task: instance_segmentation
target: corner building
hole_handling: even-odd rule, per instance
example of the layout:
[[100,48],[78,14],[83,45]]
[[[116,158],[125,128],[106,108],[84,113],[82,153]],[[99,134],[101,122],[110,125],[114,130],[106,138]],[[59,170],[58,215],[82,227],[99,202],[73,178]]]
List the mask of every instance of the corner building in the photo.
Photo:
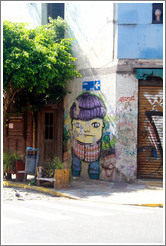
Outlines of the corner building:
[[[66,36],[74,38],[73,43],[73,52],[77,60],[77,68],[82,76],[69,82],[67,90],[69,91],[64,100],[64,135],[63,144],[64,148],[63,156],[64,160],[68,166],[75,167],[72,171],[74,176],[80,176],[103,180],[122,181],[133,181],[138,178],[153,178],[162,179],[163,175],[163,8],[164,3],[116,3],[103,1],[101,2],[69,2],[65,3],[65,19],[69,26],[69,32]],[[106,110],[106,114],[101,117],[101,113],[94,113],[97,109],[101,112],[96,100],[100,102]],[[89,149],[88,151],[89,159],[81,158],[85,149]],[[71,110],[74,104],[76,117],[73,121],[71,115]],[[83,105],[79,99],[82,95],[87,95]],[[84,119],[79,117],[80,111],[82,115],[83,106],[85,115]],[[89,114],[94,114],[94,117],[86,118]],[[94,94],[97,99],[91,99]],[[78,152],[76,159],[74,153]],[[87,141],[88,135],[91,140]]]

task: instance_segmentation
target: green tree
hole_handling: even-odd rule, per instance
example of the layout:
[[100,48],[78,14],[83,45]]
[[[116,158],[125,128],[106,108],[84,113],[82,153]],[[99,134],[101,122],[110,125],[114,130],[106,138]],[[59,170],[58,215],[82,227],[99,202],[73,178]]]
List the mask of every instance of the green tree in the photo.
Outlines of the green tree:
[[20,104],[24,109],[31,108],[34,112],[39,109],[39,107],[45,103],[50,102],[55,103],[62,99],[65,92],[67,81],[81,76],[76,69],[75,61],[76,61],[72,54],[72,39],[68,39],[64,38],[65,31],[67,31],[67,24],[62,18],[58,17],[55,21],[51,17],[48,24],[32,29],[28,28],[27,24],[21,23],[15,23],[8,21],[4,21],[3,26],[3,82],[4,96],[3,105],[4,121],[6,121],[6,114],[12,110],[20,108]]

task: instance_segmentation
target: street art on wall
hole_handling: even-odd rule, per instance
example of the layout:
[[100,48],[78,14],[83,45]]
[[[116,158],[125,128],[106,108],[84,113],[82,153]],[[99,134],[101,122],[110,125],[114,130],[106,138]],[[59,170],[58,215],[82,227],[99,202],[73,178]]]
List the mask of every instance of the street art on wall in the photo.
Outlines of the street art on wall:
[[163,92],[161,91],[163,90],[159,90],[157,95],[153,95],[147,92],[144,93],[144,97],[147,99],[150,104],[152,108],[150,109],[153,111],[157,111],[159,106],[160,108],[163,107],[163,97],[161,96]]
[[162,126],[163,112],[157,111],[146,111],[145,113],[149,121],[150,125],[148,128],[149,134],[148,133],[148,138],[151,144],[151,146],[146,146],[139,149],[139,153],[145,149],[147,150],[149,149],[150,151],[150,155],[148,161],[150,162],[152,158],[159,159],[158,153],[160,153],[161,158],[161,162],[156,172],[159,174],[162,174],[163,168],[163,140],[163,128],[160,126]]
[[126,146],[128,146],[135,142],[136,142],[136,133],[135,120],[137,116],[135,113],[136,103],[136,91],[134,91],[133,95],[130,97],[120,97],[120,98],[117,105],[117,131],[118,129],[117,133],[118,141],[122,144]]
[[104,176],[108,177],[109,178],[113,178],[113,176],[115,173],[115,171],[116,159],[114,150],[110,149],[103,151],[102,154],[101,159],[101,163],[102,171],[104,172]]
[[161,87],[154,87],[149,87],[151,88],[145,87],[140,88],[141,97],[140,104],[140,109],[141,114],[139,118],[139,128],[140,126],[139,143],[138,153],[139,175],[142,177],[155,177],[160,178],[163,174],[163,93]]
[[136,176],[136,167],[137,169],[135,158],[136,160],[136,155],[137,151],[136,147],[137,135],[137,129],[136,125],[137,119],[137,93],[135,89],[134,91],[130,93],[130,96],[126,97],[120,97],[118,101],[117,102],[117,134],[116,155],[116,170],[119,175],[119,176],[128,181],[130,180],[134,180]]
[[[115,180],[118,169],[123,173],[124,177],[130,176],[131,178],[135,177],[136,169],[134,161],[136,154],[136,145],[132,145],[136,140],[136,129],[135,125],[136,115],[133,114],[136,102],[136,91],[129,97],[123,97],[119,98],[118,107],[118,115],[113,107],[105,100],[103,94],[99,96],[90,92],[84,92],[77,97],[71,105],[70,112],[66,112],[64,120],[65,121],[64,136],[64,146],[69,146],[64,148],[67,153],[66,155],[70,155],[71,165],[71,169],[73,176],[80,176],[87,177],[87,174],[91,179],[111,180]],[[119,161],[118,166],[117,165],[117,160]],[[116,147],[116,153],[114,152]],[[69,153],[69,149],[72,151]],[[124,165],[124,159],[126,160]]]
[[[106,113],[106,108],[104,103],[102,99],[95,95],[87,92],[78,96],[71,106],[70,110],[70,114],[72,126],[71,142],[72,148],[72,163],[71,168],[73,176],[80,176],[82,168],[83,162],[89,163],[88,169],[88,173],[90,178],[95,179],[99,179],[101,171],[103,168],[107,177],[111,177],[114,171],[115,163],[115,154],[113,149],[111,150],[110,141],[110,137],[109,133],[105,130],[105,134],[103,139],[103,129],[108,127],[108,124],[105,125],[104,120]],[[106,149],[110,149],[109,153],[105,151]],[[108,162],[104,164],[104,159]],[[104,150],[102,149],[104,145]]]

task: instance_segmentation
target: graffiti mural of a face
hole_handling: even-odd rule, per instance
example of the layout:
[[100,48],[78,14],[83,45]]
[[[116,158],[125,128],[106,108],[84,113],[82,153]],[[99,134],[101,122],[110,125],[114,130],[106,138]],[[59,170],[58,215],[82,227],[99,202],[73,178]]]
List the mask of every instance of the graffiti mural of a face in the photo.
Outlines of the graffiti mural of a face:
[[73,137],[72,138],[72,174],[75,176],[80,176],[81,168],[81,161],[89,162],[89,168],[88,170],[90,178],[94,179],[98,179],[100,172],[99,161],[101,150],[102,130],[104,126],[103,121],[106,111],[105,105],[101,99],[95,95],[88,93],[84,93],[77,97],[70,110],[70,116],[72,120],[72,133]]
[[72,124],[73,130],[73,131],[75,134],[76,139],[81,142],[91,144],[96,142],[101,139],[102,135],[103,121],[102,119],[95,118],[89,121],[75,120],[73,120],[73,126]]

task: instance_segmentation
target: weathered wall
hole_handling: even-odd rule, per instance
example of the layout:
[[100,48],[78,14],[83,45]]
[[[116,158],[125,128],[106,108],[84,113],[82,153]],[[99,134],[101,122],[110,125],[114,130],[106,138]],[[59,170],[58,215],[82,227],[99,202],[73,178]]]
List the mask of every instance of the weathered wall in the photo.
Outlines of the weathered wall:
[[[106,114],[103,120],[104,127],[101,129],[102,133],[101,141],[102,141],[100,153],[98,157],[100,172],[99,178],[102,180],[116,180],[120,181],[123,180],[132,181],[136,179],[137,171],[137,131],[138,109],[138,80],[136,79],[134,74],[121,74],[111,73],[113,74],[98,76],[101,83],[101,91],[93,91],[89,92],[100,97],[104,103],[106,110]],[[65,155],[66,161],[72,165],[73,156],[72,155],[74,142],[78,135],[73,130],[73,122],[70,114],[71,108],[77,97],[83,94],[82,87],[82,82],[85,81],[96,80],[96,75],[75,80],[69,84],[68,90],[72,92],[65,97],[65,117],[64,121],[65,125],[64,132],[64,137]],[[84,177],[89,177],[88,169],[91,161],[86,161],[82,158],[81,163],[81,171],[80,175]],[[84,135],[86,126],[82,125],[82,132],[83,138],[79,141],[86,142]],[[89,126],[90,119],[84,123]],[[77,114],[79,114],[79,104],[78,106],[78,110]],[[96,136],[96,141],[99,140]],[[78,145],[77,148],[81,148]]]
[[[138,177],[147,178],[162,178],[163,174],[163,93],[162,80],[156,80],[156,77],[148,81],[141,81],[139,88],[139,107],[138,130]],[[151,82],[150,86],[146,85]]]
[[119,180],[123,179],[128,180],[133,180],[136,178],[137,164],[137,131],[138,109],[138,81],[135,77],[135,75],[123,74],[117,74],[117,84],[116,88],[117,94],[117,102],[116,107],[117,113],[116,134],[117,138],[116,149],[116,166],[117,174],[116,179]]
[[[73,52],[78,59],[77,66],[83,77],[75,80],[69,83],[68,89],[71,93],[67,93],[64,106],[65,110],[64,121],[64,158],[66,162],[70,163],[71,168],[75,175],[80,175],[84,177],[91,177],[91,167],[93,166],[94,170],[93,174],[100,174],[91,178],[98,178],[104,180],[132,180],[136,178],[136,154],[137,132],[137,102],[138,82],[134,75],[117,74],[117,64],[115,48],[116,46],[116,14],[117,6],[109,2],[83,3],[67,3],[65,7],[65,18],[69,25],[71,30],[69,35],[75,38],[74,47]],[[99,97],[104,104],[107,113],[98,121],[99,116],[96,120],[96,124],[100,125],[94,139],[90,141],[86,136],[87,129],[93,132],[96,130],[92,128],[93,123],[93,119],[89,118],[82,120],[82,109],[80,105],[80,101],[84,99],[84,106],[89,99],[95,105],[97,99],[93,98],[93,94]],[[82,97],[82,83],[85,81],[95,81],[100,80],[101,86],[100,91],[90,91],[90,95],[87,97],[87,101]],[[87,144],[91,144],[98,152],[95,157],[87,159],[85,151]],[[77,119],[73,118],[71,111],[75,103]],[[94,113],[94,109],[89,106],[87,114]],[[101,141],[101,146],[96,145]]]
[[[65,150],[64,157],[65,161],[70,164],[72,169],[72,163],[75,162],[73,155],[73,152],[76,152],[75,147],[76,142],[81,142],[83,147],[83,148],[90,145],[96,146],[96,142],[100,142],[101,145],[95,157],[86,158],[85,152],[83,153],[83,157],[78,154],[74,155],[80,160],[76,160],[78,161],[81,168],[80,176],[85,177],[89,177],[89,167],[92,165],[97,165],[99,168],[98,178],[106,180],[115,180],[115,155],[116,131],[115,133],[116,128],[115,124],[116,116],[116,111],[115,113],[116,105],[115,99],[116,97],[116,75],[117,74],[113,73],[108,75],[88,76],[81,79],[77,79],[73,81],[69,84],[68,89],[71,93],[66,96],[64,106],[65,110],[64,119],[64,146]],[[103,106],[106,113],[101,119],[100,115],[89,118],[85,120],[80,120],[80,117],[76,122],[71,115],[71,109],[73,104],[76,100],[78,96],[86,95],[83,93],[89,93],[87,99],[94,95],[103,102]],[[101,91],[94,91],[86,92],[82,90],[82,82],[87,81],[96,80],[97,77],[100,81],[101,85]],[[94,133],[94,137],[91,139],[86,138],[86,131],[89,131],[89,135]],[[98,122],[101,126],[92,128],[92,124]],[[78,126],[78,122],[82,126],[75,128],[75,122]],[[77,152],[79,152],[81,147],[77,145]],[[94,107],[89,107],[91,112],[94,110]],[[87,111],[84,116],[88,115]]]
[[7,20],[15,22],[18,22],[29,23],[29,27],[32,28],[41,25],[41,20],[42,16],[41,9],[41,3],[28,2],[18,1],[5,1],[1,3],[2,11],[2,20]]
[[[162,24],[154,25],[151,24],[152,10],[152,3],[134,4],[127,3],[114,4],[110,2],[79,2],[73,3],[68,2],[65,6],[65,18],[69,25],[70,31],[67,35],[75,38],[73,52],[77,59],[77,67],[83,77],[69,83],[68,90],[72,93],[68,93],[65,99],[64,132],[64,158],[67,163],[70,163],[72,171],[74,170],[74,175],[80,175],[84,177],[98,178],[103,180],[132,181],[137,178],[137,142],[138,100],[138,80],[135,73],[135,68],[153,68],[157,67],[162,68],[162,63],[160,59],[162,58]],[[85,81],[95,81],[100,80],[101,88],[99,91],[90,91],[89,95],[83,95],[82,84]],[[84,119],[84,110],[87,104],[87,115],[94,114],[98,99],[106,110],[105,115],[95,118],[95,123],[91,117]],[[87,137],[87,131],[95,132],[93,125],[99,128],[95,138],[90,141]],[[93,145],[93,158],[85,159],[90,152],[86,145],[87,144]],[[92,107],[87,103],[91,100]],[[94,170],[92,176],[92,165]],[[93,97],[93,94],[99,98]],[[81,109],[81,102],[83,106]]]
[[121,59],[163,59],[163,24],[152,24],[152,3],[119,3],[118,6],[118,58]]
[[83,2],[65,2],[65,18],[70,28],[70,37],[73,37],[75,39],[74,43],[74,47],[73,51],[78,59],[77,61],[78,69],[93,68],[109,67],[113,59],[114,45],[114,35],[113,15],[114,7],[113,3],[104,1],[100,2],[92,2],[94,1]]
[[[67,35],[74,38],[73,52],[77,59],[77,68],[82,75],[82,77],[73,81],[69,84],[68,89],[71,93],[67,94],[64,106],[65,110],[64,121],[64,147],[65,151],[64,155],[64,159],[72,165],[81,166],[81,171],[80,175],[84,177],[89,177],[90,174],[89,167],[93,166],[93,168],[100,172],[97,178],[104,179],[115,179],[115,144],[116,140],[115,136],[116,100],[116,71],[114,62],[113,61],[115,54],[115,37],[114,18],[115,6],[110,2],[69,2],[65,4],[65,18],[70,28],[70,31]],[[96,100],[101,101],[104,105],[106,112],[102,119],[95,118],[96,120],[90,118],[85,121],[78,120],[77,123],[71,114],[71,108],[76,99],[83,94],[82,83],[85,81],[97,81],[99,80],[101,84],[101,89],[97,91],[90,91],[85,101],[85,105],[88,100],[92,100],[95,105]],[[95,157],[87,158],[82,156],[76,152],[75,143],[77,146],[77,152],[81,151],[80,148],[86,148],[88,145],[95,146],[93,152],[98,151]],[[90,140],[86,135],[87,128],[92,133],[96,131],[96,136]],[[95,106],[87,112],[95,112]],[[81,141],[82,146],[80,147],[77,143]],[[79,104],[78,106],[78,112],[80,111]],[[75,153],[73,158],[73,152]]]

